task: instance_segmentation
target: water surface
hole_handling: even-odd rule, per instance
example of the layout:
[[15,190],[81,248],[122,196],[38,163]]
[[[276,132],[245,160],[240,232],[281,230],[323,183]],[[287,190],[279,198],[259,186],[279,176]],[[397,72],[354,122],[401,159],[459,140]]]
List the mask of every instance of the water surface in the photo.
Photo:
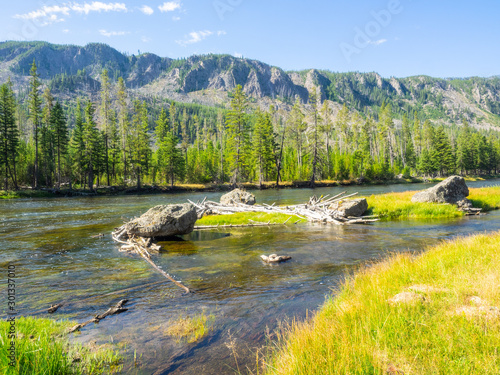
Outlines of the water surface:
[[[120,253],[108,234],[115,227],[155,205],[201,200],[205,197],[217,201],[222,193],[195,193],[172,195],[102,197],[55,199],[21,199],[0,202],[0,269],[6,270],[9,262],[16,264],[18,280],[17,299],[24,315],[48,316],[42,310],[55,303],[65,301],[66,305],[53,317],[85,321],[124,298],[129,299],[129,311],[118,316],[108,317],[97,325],[89,325],[72,338],[81,342],[114,343],[125,356],[123,373],[142,374],[234,374],[238,367],[244,374],[247,368],[255,370],[256,351],[266,344],[266,338],[283,320],[304,318],[319,307],[338,285],[346,274],[365,262],[380,259],[392,252],[418,251],[454,236],[478,232],[499,230],[500,226],[500,211],[488,215],[441,221],[382,222],[369,226],[354,226],[344,227],[316,224],[248,228],[226,231],[195,232],[179,240],[163,243],[165,251],[154,259],[157,264],[193,290],[192,294],[184,295],[182,290],[162,278],[145,262],[135,256]],[[295,204],[305,202],[312,195],[334,195],[345,190],[366,195],[395,191],[427,189],[428,184],[378,186],[289,190],[267,190],[254,192],[259,203]],[[197,345],[178,342],[165,332],[178,318],[201,313],[214,316],[213,331]],[[279,265],[268,265],[261,262],[259,255],[273,253],[291,255],[293,260]],[[498,185],[498,180],[468,183],[472,187]],[[115,294],[110,293],[137,286],[144,287]],[[98,233],[107,234],[102,238],[91,238]],[[133,362],[134,350],[138,359],[137,367]]]

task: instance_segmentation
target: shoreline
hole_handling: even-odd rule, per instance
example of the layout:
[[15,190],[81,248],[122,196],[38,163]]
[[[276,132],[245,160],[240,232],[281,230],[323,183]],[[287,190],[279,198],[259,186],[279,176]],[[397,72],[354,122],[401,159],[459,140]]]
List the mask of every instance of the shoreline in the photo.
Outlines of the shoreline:
[[[173,187],[161,185],[146,185],[139,189],[129,186],[111,186],[99,187],[92,191],[86,189],[48,188],[44,188],[36,190],[32,189],[21,189],[16,191],[10,190],[0,190],[0,199],[43,198],[58,198],[81,197],[104,196],[137,195],[178,194],[192,192],[220,192],[231,191],[234,186],[228,183],[223,184],[184,184],[174,185]],[[328,180],[315,182],[314,187],[311,187],[309,181],[289,181],[281,182],[278,188],[275,182],[265,182],[260,186],[256,183],[244,183],[238,184],[238,187],[251,191],[256,190],[281,189],[310,189],[330,187],[399,185],[404,184],[431,183],[437,183],[445,179],[443,178],[435,178],[431,179],[419,178],[411,178],[407,179],[398,179],[378,181],[364,181],[354,180],[332,181]],[[470,176],[464,177],[467,182],[489,180],[500,178],[500,175],[489,175],[487,176]]]

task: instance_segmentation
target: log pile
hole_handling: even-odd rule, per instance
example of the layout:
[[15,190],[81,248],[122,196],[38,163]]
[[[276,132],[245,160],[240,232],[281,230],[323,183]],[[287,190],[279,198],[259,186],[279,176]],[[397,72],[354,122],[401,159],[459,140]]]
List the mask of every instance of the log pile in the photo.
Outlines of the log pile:
[[83,323],[78,324],[69,329],[69,333],[72,333],[78,331],[82,328],[91,323],[99,323],[101,319],[102,320],[108,316],[112,315],[119,314],[128,310],[128,309],[122,306],[128,302],[127,298],[123,300],[120,300],[116,305],[108,309],[105,313],[99,315],[93,316],[95,317]]
[[302,219],[306,219],[311,222],[315,222],[332,223],[337,225],[360,224],[366,224],[378,221],[376,216],[347,217],[341,212],[333,207],[335,203],[357,195],[357,193],[346,195],[346,191],[332,197],[325,196],[318,197],[314,196],[309,199],[308,203],[296,205],[283,206],[269,205],[265,204],[261,205],[249,205],[238,203],[230,206],[205,199],[200,202],[196,202],[188,201],[196,207],[198,218],[208,215],[219,215],[232,214],[240,212],[252,212],[279,213],[297,216]]

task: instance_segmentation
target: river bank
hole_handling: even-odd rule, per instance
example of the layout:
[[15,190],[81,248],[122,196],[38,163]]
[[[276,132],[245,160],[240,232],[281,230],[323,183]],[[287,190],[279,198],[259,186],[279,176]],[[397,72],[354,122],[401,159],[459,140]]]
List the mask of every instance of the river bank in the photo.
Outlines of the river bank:
[[[87,189],[51,188],[44,188],[37,190],[29,188],[24,188],[15,191],[9,190],[0,190],[0,199],[35,198],[53,198],[72,197],[130,195],[179,194],[189,192],[220,192],[231,191],[234,186],[228,183],[223,184],[177,184],[173,186],[153,185],[146,185],[139,189],[133,186],[103,186],[97,187],[93,192]],[[315,182],[314,188],[323,188],[345,186],[343,187],[358,186],[376,186],[409,184],[430,183],[436,183],[441,181],[445,178],[426,179],[422,178],[402,178],[391,180],[376,180],[372,181],[366,180],[320,181]],[[238,185],[247,190],[290,189],[310,189],[311,185],[309,181],[289,181],[281,182],[278,189],[275,181],[264,182],[260,185],[256,183],[242,183]],[[485,181],[500,178],[500,175],[489,175],[487,176],[471,176],[465,177],[466,182]]]
[[337,294],[326,302],[312,320],[301,323],[293,323],[278,338],[276,351],[267,364],[267,374],[404,374],[432,374],[436,373],[449,374],[469,373],[497,374],[500,367],[500,358],[497,352],[500,341],[499,319],[500,293],[498,286],[500,271],[500,258],[498,254],[500,232],[453,240],[431,248],[416,258],[410,254],[393,255],[390,259],[359,271],[340,286]]

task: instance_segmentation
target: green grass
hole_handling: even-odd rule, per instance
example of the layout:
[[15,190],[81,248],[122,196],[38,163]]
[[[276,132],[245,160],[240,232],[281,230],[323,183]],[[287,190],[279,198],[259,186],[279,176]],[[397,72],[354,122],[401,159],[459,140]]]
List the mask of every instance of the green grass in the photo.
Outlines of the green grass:
[[0,199],[7,199],[30,198],[43,198],[50,197],[54,196],[54,195],[48,192],[39,190],[28,190],[10,191],[0,190]]
[[165,333],[169,336],[175,337],[178,341],[185,340],[189,343],[197,342],[212,330],[215,317],[214,315],[207,315],[203,312],[190,317],[181,317],[178,319],[166,329]]
[[117,353],[107,347],[87,346],[69,343],[67,329],[75,324],[67,321],[59,322],[48,319],[29,318],[21,317],[15,321],[16,336],[15,340],[16,356],[15,367],[11,367],[8,355],[11,342],[9,335],[10,322],[0,321],[0,374],[19,374],[23,375],[42,374],[46,375],[67,374],[106,374],[113,373],[118,367],[119,358]]
[[[470,296],[479,296],[487,306],[500,307],[500,256],[499,252],[500,232],[493,234],[479,235],[442,244],[415,258],[409,255],[395,255],[389,260],[365,269],[348,279],[341,287],[337,296],[328,300],[312,320],[301,323],[292,323],[278,337],[266,369],[268,374],[424,374],[500,374],[500,318],[487,318],[470,300]],[[389,304],[388,299],[416,285],[433,286],[436,290],[417,293],[424,296],[425,300],[411,303]],[[469,309],[476,313],[467,315],[458,309]]]
[[[382,220],[426,219],[443,219],[459,217],[464,215],[455,206],[446,204],[426,203],[412,203],[411,199],[416,192],[401,192],[399,193],[389,193],[367,197],[367,201],[369,205],[369,214],[380,216]],[[469,198],[472,202],[474,207],[483,208],[483,211],[490,211],[496,209],[500,209],[500,187],[487,187],[485,188],[471,188]]]
[[290,215],[279,213],[248,212],[247,212],[241,212],[243,213],[238,213],[226,215],[211,215],[205,216],[196,222],[196,226],[230,225],[256,224],[254,222],[276,224],[281,224],[291,217],[291,219],[286,222],[292,224],[298,221],[301,222],[306,222],[307,220],[302,219],[294,215]]
[[477,188],[473,188],[469,189],[470,194],[468,198],[472,201],[474,207],[482,208],[484,212],[494,210],[500,209],[500,188],[498,185],[497,187]]

